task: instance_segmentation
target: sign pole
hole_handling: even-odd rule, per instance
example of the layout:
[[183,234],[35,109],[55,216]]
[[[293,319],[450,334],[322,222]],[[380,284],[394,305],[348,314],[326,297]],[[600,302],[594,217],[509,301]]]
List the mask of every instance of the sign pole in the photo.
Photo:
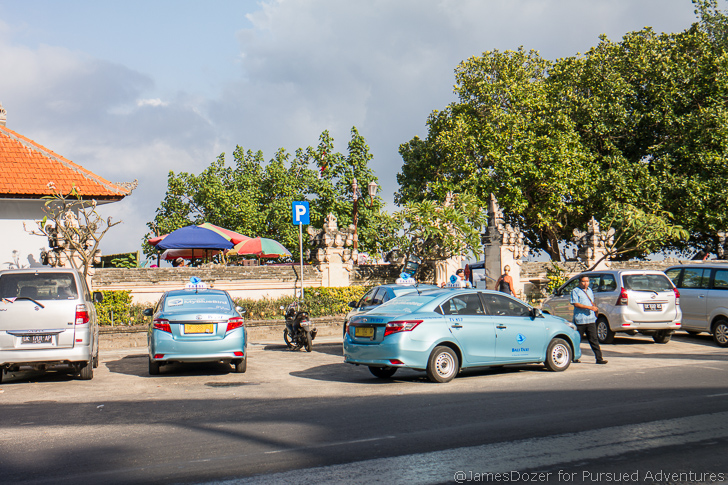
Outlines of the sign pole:
[[299,223],[299,249],[300,257],[301,277],[300,275],[301,283],[301,301],[304,297],[304,271],[303,262],[302,231],[302,225],[304,224]]

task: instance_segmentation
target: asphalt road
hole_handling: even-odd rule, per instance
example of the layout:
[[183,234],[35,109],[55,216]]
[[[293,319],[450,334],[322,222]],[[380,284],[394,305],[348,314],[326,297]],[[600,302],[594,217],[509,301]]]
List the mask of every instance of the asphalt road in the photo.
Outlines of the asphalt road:
[[365,368],[342,364],[340,339],[316,339],[313,353],[287,351],[280,341],[251,345],[247,374],[234,374],[222,365],[175,366],[154,377],[148,376],[144,348],[105,351],[93,381],[80,381],[62,372],[23,372],[5,376],[0,389],[0,482],[7,483],[452,483],[728,483],[728,350],[715,347],[707,336],[690,337],[683,334],[662,346],[645,337],[618,337],[615,345],[603,346],[609,365],[595,365],[586,344],[582,361],[562,373],[552,373],[535,364],[465,372],[449,384],[432,384],[421,372],[401,371],[391,380],[377,380]]

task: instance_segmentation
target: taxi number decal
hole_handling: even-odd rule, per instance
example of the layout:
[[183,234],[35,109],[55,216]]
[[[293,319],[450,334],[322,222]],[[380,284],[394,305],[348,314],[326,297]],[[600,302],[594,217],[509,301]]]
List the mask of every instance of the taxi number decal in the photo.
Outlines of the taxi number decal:
[[449,317],[449,321],[454,322],[462,322],[463,320],[463,318],[461,317]]

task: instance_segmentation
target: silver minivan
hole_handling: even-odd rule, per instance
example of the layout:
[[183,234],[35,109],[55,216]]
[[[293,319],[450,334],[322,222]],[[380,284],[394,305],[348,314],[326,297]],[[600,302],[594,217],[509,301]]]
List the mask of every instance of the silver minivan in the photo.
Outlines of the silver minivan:
[[542,307],[545,312],[556,315],[571,321],[573,317],[573,308],[570,302],[571,291],[578,285],[580,277],[585,275],[590,277],[590,286],[594,294],[595,304],[599,309],[597,317],[597,333],[600,343],[613,343],[615,333],[622,332],[632,334],[638,333],[651,336],[656,343],[668,343],[674,331],[681,328],[682,315],[680,294],[671,281],[661,270],[609,270],[584,272],[570,279],[545,300]]
[[681,296],[681,304],[683,312],[682,329],[691,334],[697,334],[704,332],[711,333],[717,346],[728,347],[728,263],[706,263],[675,266],[666,270],[667,275],[679,289]]
[[[0,375],[0,381],[6,372],[20,370],[21,366],[42,370],[58,365],[71,366],[81,380],[93,379],[93,368],[98,367],[99,332],[95,307],[90,293],[85,281],[75,269],[63,268],[33,268],[0,271]],[[92,296],[98,302],[103,297],[99,291]]]

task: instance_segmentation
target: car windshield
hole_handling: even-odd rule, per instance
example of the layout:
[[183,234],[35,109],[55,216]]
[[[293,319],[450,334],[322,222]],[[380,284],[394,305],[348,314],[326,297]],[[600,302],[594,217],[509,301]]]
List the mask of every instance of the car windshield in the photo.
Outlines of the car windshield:
[[637,291],[665,291],[672,290],[673,286],[667,276],[660,274],[632,274],[628,275],[623,275],[623,281],[625,289]]
[[0,276],[0,297],[5,298],[29,298],[37,301],[74,299],[78,298],[78,294],[76,284],[73,275],[66,273],[54,273],[23,273],[7,274]]
[[229,299],[223,294],[193,294],[188,295],[180,294],[171,295],[167,297],[164,303],[164,311],[168,312],[201,311],[231,311],[231,305]]
[[419,295],[410,293],[410,294],[391,300],[385,303],[368,313],[372,314],[401,313],[411,313],[417,310],[434,299],[436,295]]

